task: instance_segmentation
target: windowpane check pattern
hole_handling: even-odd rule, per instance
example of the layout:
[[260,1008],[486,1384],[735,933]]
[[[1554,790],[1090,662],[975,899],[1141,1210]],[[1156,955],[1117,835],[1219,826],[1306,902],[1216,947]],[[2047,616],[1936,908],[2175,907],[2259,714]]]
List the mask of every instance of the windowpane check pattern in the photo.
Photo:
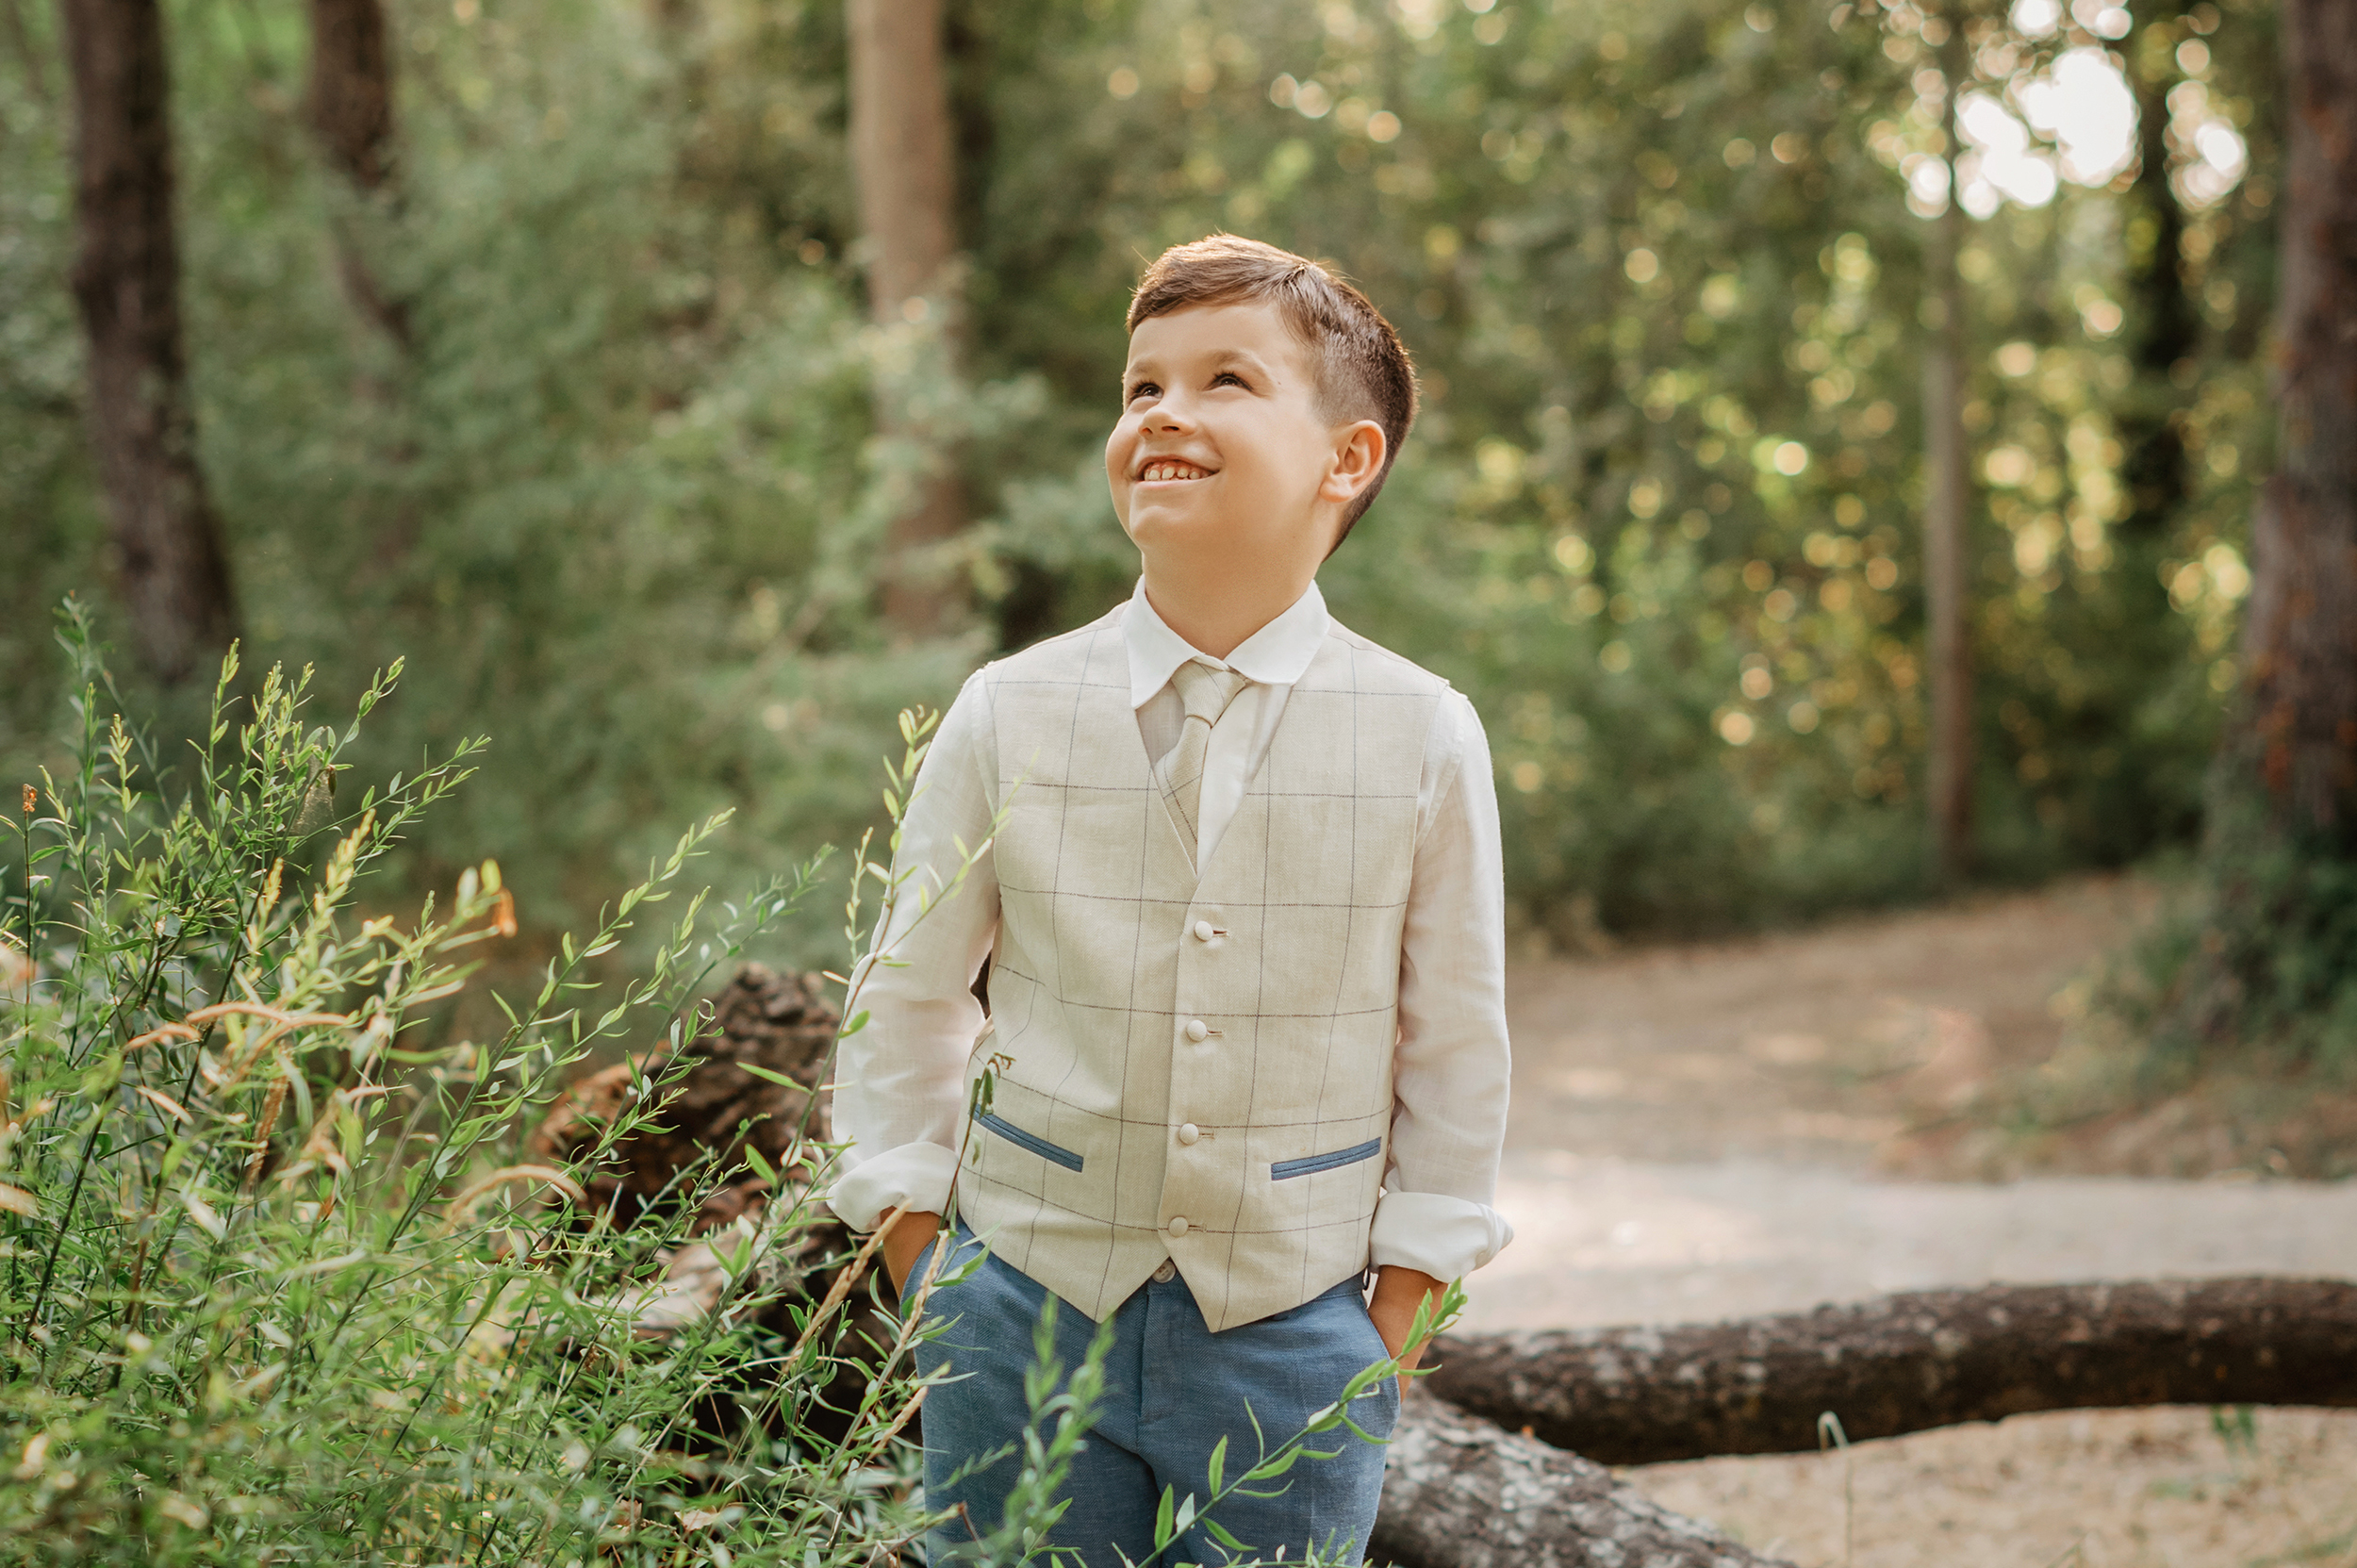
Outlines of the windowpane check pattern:
[[968,1068],[1002,1054],[992,1118],[1021,1133],[967,1136],[957,1185],[961,1211],[1009,1263],[1097,1320],[1174,1259],[1214,1330],[1298,1306],[1364,1266],[1390,1136],[1402,933],[1416,850],[1419,786],[1447,689],[1442,680],[1334,625],[1294,691],[1236,816],[1198,872],[1186,786],[1188,739],[1208,730],[1244,678],[1196,662],[1186,667],[1187,729],[1162,768],[1146,756],[1134,716],[1117,610],[1102,620],[988,667],[960,700],[986,705],[974,730],[1008,815],[993,848],[1000,912],[990,985],[994,1027]]

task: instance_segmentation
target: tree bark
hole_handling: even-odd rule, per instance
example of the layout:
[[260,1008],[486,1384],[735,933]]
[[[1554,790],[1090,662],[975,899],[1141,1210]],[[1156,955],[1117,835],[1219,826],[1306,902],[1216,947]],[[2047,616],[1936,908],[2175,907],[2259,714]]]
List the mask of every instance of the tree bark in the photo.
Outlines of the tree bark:
[[1917,1293],[1805,1313],[1708,1325],[1447,1337],[1437,1346],[1429,1390],[1473,1413],[1611,1464],[1642,1464],[1724,1455],[1813,1450],[1820,1413],[1832,1411],[1854,1441],[2041,1411],[2224,1403],[2357,1407],[2357,1283],[2254,1278],[2200,1281],[2009,1287]]
[[[2139,167],[2126,197],[2128,237],[2124,272],[2128,329],[2121,345],[2138,380],[2115,409],[2115,429],[2124,452],[2120,474],[2129,506],[2116,532],[2148,541],[2163,536],[2189,491],[2182,421],[2189,393],[2175,385],[2171,371],[2199,346],[2200,317],[2184,282],[2182,253],[2184,219],[2167,174],[2170,73],[2143,70],[2157,52],[2149,46],[2124,51],[2137,106]],[[2183,0],[2171,0],[2137,20],[2146,29],[2167,28],[2184,14]],[[2135,585],[2152,605],[2163,602],[2165,595],[2148,569]]]
[[236,635],[237,613],[226,558],[197,460],[194,417],[187,385],[180,308],[167,58],[157,0],[60,0],[75,108],[74,149],[78,252],[71,279],[89,345],[89,428],[111,517],[111,536],[134,652],[148,672],[174,684]]
[[312,47],[306,107],[307,119],[330,164],[357,189],[372,192],[385,187],[391,175],[393,120],[390,57],[381,0],[311,0]]
[[2198,1048],[2283,1045],[2298,1055],[2325,1051],[2357,997],[2357,932],[2348,919],[2349,886],[2357,874],[2357,11],[2339,0],[2286,0],[2280,11],[2284,145],[2273,382],[2279,418],[2276,470],[2260,490],[2251,524],[2251,582],[2241,647],[2243,683],[2211,776],[2202,853],[2209,893],[2206,924],[2169,996],[2157,1036],[2163,1044]]
[[1481,1421],[1419,1389],[1407,1397],[1390,1443],[1380,1510],[1369,1545],[1370,1560],[1416,1568],[1772,1568],[1775,1563],[1703,1525],[1653,1504],[1593,1461]]
[[2342,0],[2284,0],[2281,14],[2287,136],[2276,356],[2276,394],[2280,411],[2278,468],[2261,493],[2252,529],[2253,581],[2244,637],[2247,702],[2242,741],[2253,751],[2277,826],[2291,833],[2326,834],[2344,854],[2357,848],[2357,11]]
[[[1927,768],[1927,825],[1930,869],[1936,884],[1952,886],[1970,874],[1973,822],[1972,667],[1967,622],[1967,437],[1963,422],[1963,295],[1957,270],[1962,217],[1953,157],[1945,208],[1931,220],[1925,246],[1923,391],[1926,488],[1924,513],[1927,674],[1930,719]],[[1957,145],[1956,104],[1969,77],[1961,17],[1952,17],[1938,57],[1947,86],[1942,124],[1951,154]]]
[[[382,0],[309,0],[312,40],[306,116],[325,160],[363,198],[387,191],[393,178],[394,127],[391,55]],[[358,237],[348,223],[338,222],[335,239],[339,277],[349,298],[367,319],[405,348],[410,338],[405,304],[387,294],[367,261]]]
[[[951,263],[954,254],[954,151],[945,61],[941,0],[846,0],[849,63],[850,146],[862,226],[868,247],[868,282],[872,317],[882,325],[938,321],[944,351],[953,357],[957,328]],[[948,629],[964,597],[927,555],[964,527],[964,502],[954,471],[946,468],[921,476],[913,498],[889,527],[882,597],[886,622],[902,635],[922,636]],[[885,437],[923,442],[925,434],[897,376],[885,376],[878,387],[879,424]]]

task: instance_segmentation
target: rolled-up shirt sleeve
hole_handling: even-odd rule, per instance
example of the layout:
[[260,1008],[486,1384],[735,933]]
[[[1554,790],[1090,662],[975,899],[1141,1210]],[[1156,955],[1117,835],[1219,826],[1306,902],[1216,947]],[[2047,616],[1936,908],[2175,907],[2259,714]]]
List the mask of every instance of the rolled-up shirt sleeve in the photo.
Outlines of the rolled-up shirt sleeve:
[[1384,1192],[1375,1214],[1369,1246],[1373,1264],[1408,1266],[1442,1279],[1457,1279],[1488,1263],[1511,1241],[1512,1228],[1492,1206],[1509,1099],[1510,1054],[1504,1003],[1504,906],[1501,833],[1487,740],[1469,701],[1451,692],[1434,721],[1444,729],[1430,751],[1401,952],[1393,1133]]
[[[898,890],[889,922],[854,976],[856,1008],[869,1015],[865,1027],[841,1043],[832,1104],[836,1136],[847,1141],[827,1201],[853,1230],[869,1230],[898,1204],[938,1213],[946,1208],[955,1178],[965,1065],[985,1018],[970,989],[995,937],[1000,908],[988,841],[994,815],[987,699],[980,674],[968,681],[936,731],[904,811],[893,874]],[[981,849],[961,884],[951,888],[969,850]]]

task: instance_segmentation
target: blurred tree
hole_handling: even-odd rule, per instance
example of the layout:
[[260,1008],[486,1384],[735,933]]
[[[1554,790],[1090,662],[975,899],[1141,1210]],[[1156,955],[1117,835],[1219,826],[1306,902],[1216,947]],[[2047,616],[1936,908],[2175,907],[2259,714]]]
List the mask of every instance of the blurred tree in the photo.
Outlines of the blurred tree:
[[72,277],[90,352],[87,417],[112,517],[112,540],[133,649],[147,670],[168,684],[183,679],[234,636],[239,619],[220,532],[198,463],[182,338],[168,63],[157,0],[61,0],[75,108],[74,168],[79,248]]
[[[394,117],[392,63],[382,0],[310,0],[311,49],[306,117],[325,159],[361,197],[387,192],[393,177]],[[405,304],[387,294],[366,256],[361,237],[349,222],[338,222],[336,238],[339,278],[356,308],[396,341],[407,347],[411,338]]]
[[[851,161],[866,253],[870,311],[880,323],[920,323],[938,315],[941,353],[953,357],[961,291],[953,273],[955,168],[940,0],[847,0]],[[882,592],[885,619],[900,635],[920,637],[948,630],[964,596],[945,568],[940,548],[965,526],[964,496],[943,453],[936,470],[917,476],[915,493],[894,520],[885,542],[889,558]],[[879,425],[886,437],[916,435],[906,389],[888,375],[878,382]],[[954,364],[932,366],[935,374],[954,374]]]
[[25,11],[24,0],[0,0],[0,20],[4,20],[9,43],[20,60],[29,96],[45,108],[51,105],[52,95],[42,53],[34,41]]
[[1958,7],[1948,15],[1926,15],[1920,32],[1933,44],[1942,83],[1939,164],[1945,174],[1940,210],[1928,221],[1924,247],[1925,295],[1921,313],[1928,331],[1923,352],[1924,497],[1924,571],[1930,715],[1925,775],[1930,869],[1936,884],[1955,885],[1970,875],[1972,857],[1974,764],[1973,675],[1968,603],[1968,545],[1970,496],[1964,408],[1965,295],[1958,269],[1963,229],[1962,183],[1956,176],[1957,105],[1970,76],[1966,14]]
[[2207,921],[2179,980],[2176,1023],[2201,1045],[2274,1044],[2357,1064],[2357,8],[2343,0],[2283,0],[2280,15],[2285,144],[2275,355],[2278,446],[2274,474],[2260,489],[2252,523],[2251,586],[2242,648],[2245,681],[2213,780],[2205,849],[2210,895]]
[[2179,365],[2199,348],[2200,312],[2184,283],[2182,260],[2185,218],[2169,182],[2167,94],[2177,75],[2171,52],[2183,35],[2184,0],[2165,0],[2148,20],[2135,47],[2124,54],[2137,107],[2138,165],[2126,195],[2122,279],[2127,296],[2126,350],[2137,379],[2120,399],[2116,422],[2124,452],[2121,476],[2129,507],[2118,532],[2146,542],[2163,534],[2188,494],[2182,421],[2187,398],[2176,382]]

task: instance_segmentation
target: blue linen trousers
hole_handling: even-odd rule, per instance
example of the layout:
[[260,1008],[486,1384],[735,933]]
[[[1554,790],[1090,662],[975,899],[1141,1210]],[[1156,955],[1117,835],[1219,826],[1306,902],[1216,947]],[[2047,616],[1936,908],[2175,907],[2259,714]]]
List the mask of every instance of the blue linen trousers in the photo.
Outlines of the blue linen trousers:
[[[1224,1476],[1231,1483],[1256,1463],[1263,1438],[1272,1452],[1342,1395],[1352,1377],[1388,1355],[1354,1274],[1299,1307],[1212,1334],[1182,1277],[1168,1265],[1115,1309],[1103,1403],[1060,1494],[1070,1504],[1049,1535],[1050,1547],[1093,1568],[1147,1563],[1162,1489],[1208,1501],[1210,1456],[1222,1436],[1228,1439]],[[982,1254],[969,1278],[933,1290],[922,1311],[949,1322],[919,1353],[925,1371],[946,1366],[958,1379],[933,1386],[923,1408],[927,1507],[962,1510],[928,1540],[932,1563],[954,1563],[960,1548],[998,1527],[1023,1463],[1021,1436],[1029,1419],[1023,1377],[1035,1357],[1034,1333],[1048,1295],[1045,1287],[992,1255],[961,1225],[943,1276]],[[1379,1504],[1385,1450],[1343,1427],[1310,1437],[1308,1447],[1335,1457],[1301,1460],[1280,1479],[1252,1485],[1277,1497],[1230,1496],[1211,1516],[1261,1557],[1299,1560],[1307,1544],[1360,1561]],[[1376,1439],[1388,1438],[1399,1410],[1396,1379],[1385,1378],[1353,1403],[1352,1419]],[[1222,1564],[1234,1556],[1198,1523],[1182,1533],[1152,1568]],[[1066,1377],[1080,1364],[1098,1326],[1060,1300],[1053,1337]],[[974,1456],[1012,1443],[1015,1450],[988,1467],[959,1477]],[[938,1241],[918,1257],[909,1278],[921,1279]]]

